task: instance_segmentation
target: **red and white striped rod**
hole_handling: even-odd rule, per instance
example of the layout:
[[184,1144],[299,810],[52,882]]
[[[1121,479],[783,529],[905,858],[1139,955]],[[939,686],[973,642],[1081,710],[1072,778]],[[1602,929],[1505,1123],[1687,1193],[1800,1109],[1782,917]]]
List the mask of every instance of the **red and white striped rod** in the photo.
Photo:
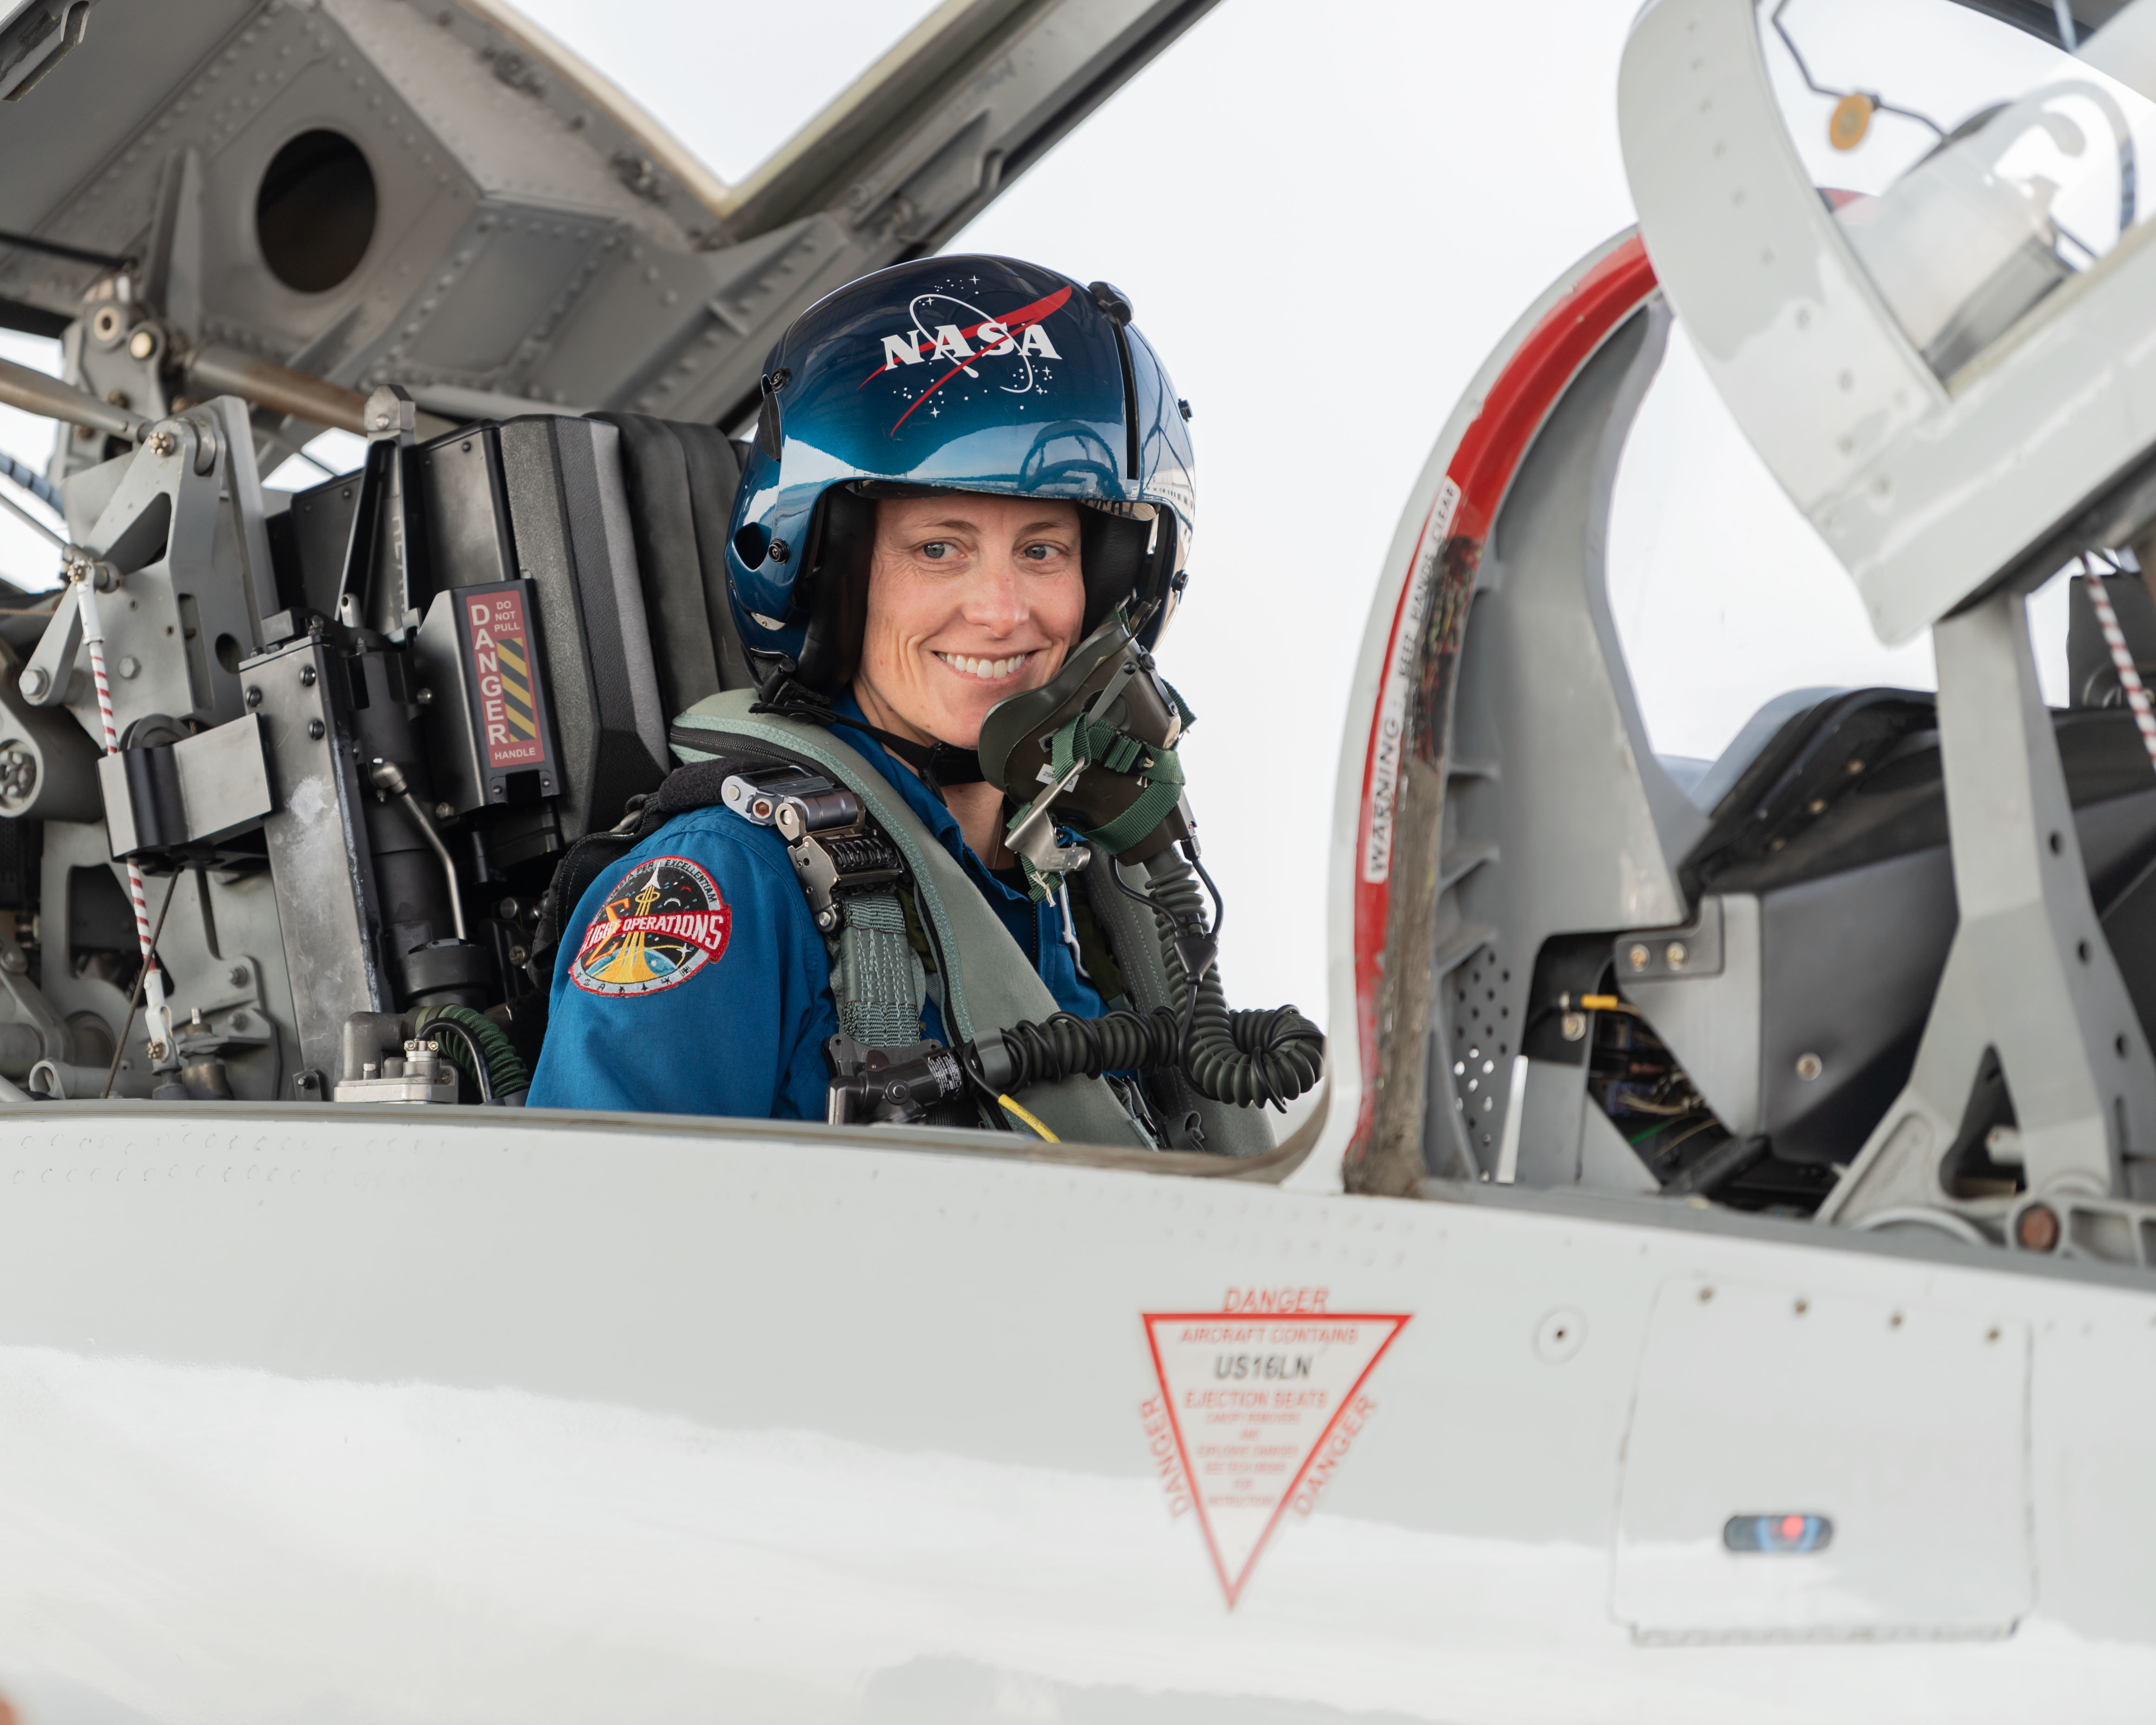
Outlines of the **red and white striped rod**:
[[[172,1028],[161,975],[155,964],[153,932],[147,908],[146,887],[139,865],[131,858],[127,864],[129,889],[145,975],[145,1024],[154,1060],[172,1054]],[[106,753],[118,753],[120,742],[104,655],[104,638],[95,598],[95,565],[77,559],[69,572],[76,587],[85,639],[90,651],[90,665]]]
[[2128,704],[2134,715],[2141,738],[2153,763],[2156,763],[2156,711],[2143,683],[2101,575],[2092,574],[2085,578],[2086,588]]

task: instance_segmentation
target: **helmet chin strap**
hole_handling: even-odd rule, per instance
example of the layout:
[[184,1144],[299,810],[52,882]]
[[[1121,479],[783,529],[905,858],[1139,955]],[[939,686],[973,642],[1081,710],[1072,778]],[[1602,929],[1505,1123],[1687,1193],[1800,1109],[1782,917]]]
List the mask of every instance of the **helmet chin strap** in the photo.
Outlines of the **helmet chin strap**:
[[750,708],[752,712],[773,714],[827,727],[844,726],[865,733],[913,769],[941,799],[944,788],[984,781],[977,750],[939,742],[926,745],[834,711],[825,696],[807,686],[791,673],[782,673],[763,685],[762,697]]
[[[984,778],[976,749],[959,747],[940,741],[925,747],[864,726],[890,751],[918,771],[931,788],[939,792],[945,788],[983,782]],[[840,723],[853,724],[852,721],[840,719]]]

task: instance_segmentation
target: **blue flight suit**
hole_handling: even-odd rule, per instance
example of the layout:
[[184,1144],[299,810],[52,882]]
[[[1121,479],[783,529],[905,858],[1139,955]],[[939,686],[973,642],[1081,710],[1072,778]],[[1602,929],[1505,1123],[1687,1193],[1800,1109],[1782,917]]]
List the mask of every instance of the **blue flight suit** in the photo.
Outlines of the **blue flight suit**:
[[[528,1106],[790,1119],[824,1119],[829,1075],[822,1045],[838,1029],[828,953],[779,834],[716,804],[675,816],[588,890],[564,929],[552,988],[548,1026]],[[956,819],[924,783],[866,734],[841,722],[834,731],[890,783],[995,909],[1062,1009],[1090,1019],[1105,1014],[1106,1003],[1079,973],[1056,903],[1036,904],[997,878],[964,842]],[[923,1007],[924,1035],[948,1043],[933,1000]],[[834,704],[842,716],[863,717],[850,691]]]

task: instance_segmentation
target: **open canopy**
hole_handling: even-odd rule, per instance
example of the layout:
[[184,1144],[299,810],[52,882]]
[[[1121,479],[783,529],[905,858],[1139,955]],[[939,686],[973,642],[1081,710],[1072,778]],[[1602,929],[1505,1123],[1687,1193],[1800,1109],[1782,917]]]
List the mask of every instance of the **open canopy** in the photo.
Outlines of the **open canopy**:
[[[683,8],[696,39],[667,44],[695,80],[654,80],[673,124],[662,123],[547,27],[598,44],[597,11],[480,0],[414,6],[400,0],[199,0],[178,9],[149,0],[75,0],[0,21],[0,151],[8,163],[0,208],[1,323],[54,334],[91,293],[121,294],[155,307],[178,346],[212,340],[361,389],[396,382],[448,414],[511,410],[530,403],[728,420],[753,398],[759,364],[783,325],[818,295],[863,272],[937,247],[1210,6],[1211,0],[955,0],[855,37],[862,50],[831,53],[800,24],[780,56],[730,8]],[[737,182],[700,157],[693,90],[770,125]],[[618,54],[639,45],[613,11],[603,20]]]

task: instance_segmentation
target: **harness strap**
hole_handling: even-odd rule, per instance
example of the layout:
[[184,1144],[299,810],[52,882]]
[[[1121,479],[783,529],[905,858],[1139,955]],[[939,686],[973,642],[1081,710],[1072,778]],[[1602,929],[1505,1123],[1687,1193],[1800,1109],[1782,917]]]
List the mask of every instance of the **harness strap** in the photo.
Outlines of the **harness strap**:
[[904,912],[895,891],[886,889],[853,894],[840,901],[843,926],[831,944],[835,950],[830,981],[842,1031],[864,1046],[891,1048],[913,1045],[922,1039],[921,1013],[927,992],[926,973],[908,940]]
[[1144,786],[1137,799],[1127,809],[1089,837],[1111,857],[1132,848],[1147,834],[1173,809],[1183,794],[1184,778],[1179,758],[1173,749],[1154,749],[1144,769]]
[[[927,977],[909,941],[904,911],[894,884],[835,892],[841,921],[824,936],[831,962],[830,988],[842,1032],[865,1047],[908,1048],[921,1040],[921,1009],[928,995]],[[782,750],[752,756],[733,748],[715,757],[712,747],[723,740],[704,730],[676,725],[669,737],[678,754],[688,758],[644,805],[636,829],[639,839],[679,813],[721,803],[726,779],[746,771],[788,764],[817,771],[805,758]],[[824,842],[812,834],[806,842],[820,845]],[[843,840],[838,860],[844,868]]]

